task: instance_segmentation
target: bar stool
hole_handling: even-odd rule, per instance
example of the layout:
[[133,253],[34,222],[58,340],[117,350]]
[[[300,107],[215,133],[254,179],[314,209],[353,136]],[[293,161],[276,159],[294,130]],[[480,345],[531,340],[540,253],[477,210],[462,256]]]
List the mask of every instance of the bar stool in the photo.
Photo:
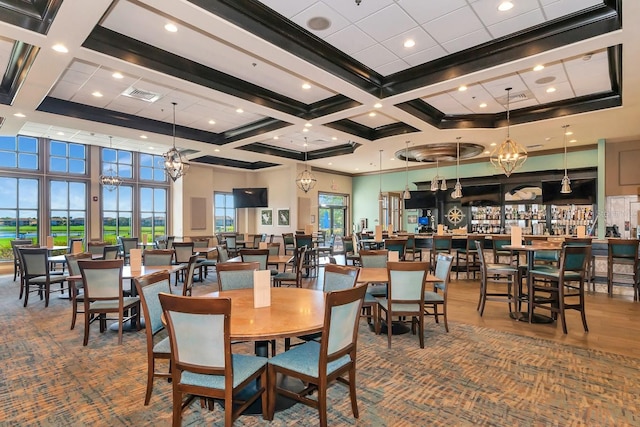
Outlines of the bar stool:
[[[476,240],[477,254],[480,265],[481,277],[481,281],[480,296],[477,309],[480,311],[480,316],[482,316],[487,301],[507,302],[509,307],[509,312],[513,314],[512,305],[513,304],[516,312],[519,311],[521,301],[520,297],[521,281],[520,269],[509,264],[487,263],[485,260],[481,241]],[[506,289],[498,291],[488,291],[488,283],[501,283],[506,284]],[[490,277],[497,277],[500,276],[507,276],[507,282],[495,279],[490,279]]]
[[442,253],[443,254],[451,254],[452,244],[452,235],[435,235],[432,237],[433,241],[432,247],[430,251],[430,263],[429,267],[430,271],[435,272],[436,267],[437,255]]
[[634,301],[637,301],[639,296],[639,263],[638,250],[640,239],[609,239],[608,241],[608,295],[612,296],[614,273],[614,269],[615,265],[628,266],[632,266],[632,273],[627,273],[616,271],[615,274],[620,275],[633,276]]

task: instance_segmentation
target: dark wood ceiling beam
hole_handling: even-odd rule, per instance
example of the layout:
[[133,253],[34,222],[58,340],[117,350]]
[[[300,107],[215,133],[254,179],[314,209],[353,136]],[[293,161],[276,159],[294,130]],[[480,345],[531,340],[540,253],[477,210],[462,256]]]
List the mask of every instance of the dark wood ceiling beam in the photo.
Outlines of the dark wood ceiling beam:
[[200,163],[217,166],[222,166],[235,168],[249,170],[258,170],[270,167],[279,166],[279,164],[260,161],[258,162],[248,162],[239,160],[222,158],[213,156],[202,156],[190,160],[190,162]]
[[53,20],[58,10],[62,3],[62,0],[0,0],[0,20],[41,34],[47,34]]
[[8,105],[11,105],[20,87],[27,77],[28,72],[36,57],[39,51],[38,47],[20,41],[16,41],[10,54],[6,70],[0,83],[0,103]]
[[225,132],[223,133],[225,143],[233,142],[269,132],[277,130],[292,124],[273,118],[266,118]]
[[298,161],[313,160],[343,155],[354,153],[357,148],[361,146],[361,144],[351,141],[347,142],[349,143],[339,145],[306,152],[307,153],[282,147],[278,147],[259,142],[246,145],[238,148],[238,149],[246,151],[296,160]]

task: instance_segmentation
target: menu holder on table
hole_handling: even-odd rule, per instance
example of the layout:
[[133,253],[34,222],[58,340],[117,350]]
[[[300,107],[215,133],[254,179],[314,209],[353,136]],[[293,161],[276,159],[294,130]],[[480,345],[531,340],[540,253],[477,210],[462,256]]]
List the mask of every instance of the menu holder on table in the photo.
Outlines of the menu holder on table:
[[141,235],[141,243],[146,244],[148,241],[148,235],[145,233]]
[[140,249],[130,249],[129,254],[129,262],[131,270],[132,271],[140,271],[142,266],[142,250]]
[[516,226],[512,226],[514,227],[511,227],[511,245],[514,246],[522,246],[522,231],[521,227]]
[[375,228],[375,240],[377,241],[381,241],[383,240],[382,233],[382,226],[380,225],[376,225]]
[[83,245],[81,241],[74,241],[72,244],[72,251],[71,249],[72,254],[78,254],[83,252]]
[[398,262],[399,260],[399,252],[397,251],[389,251],[388,254],[388,261],[391,262]]
[[257,248],[262,249],[268,249],[267,242],[259,242],[259,247]]
[[444,235],[444,225],[442,224],[438,224],[437,227],[437,235],[441,236]]
[[254,308],[267,307],[271,305],[271,274],[269,270],[257,270],[253,272],[254,286],[253,288],[254,292]]
[[306,235],[312,235],[314,230],[314,228],[313,224],[306,224],[304,230]]
[[47,236],[46,241],[46,247],[49,249],[53,248],[54,244],[54,240],[53,236]]
[[586,237],[586,227],[583,225],[578,225],[580,226],[576,226],[576,233],[578,238],[582,238]]

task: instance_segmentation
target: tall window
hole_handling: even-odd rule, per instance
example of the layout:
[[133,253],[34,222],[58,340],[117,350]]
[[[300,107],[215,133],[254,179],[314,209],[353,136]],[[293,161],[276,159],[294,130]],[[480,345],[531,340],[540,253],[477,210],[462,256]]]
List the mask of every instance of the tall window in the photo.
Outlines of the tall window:
[[39,222],[38,217],[39,183],[38,179],[5,177],[0,177],[0,259],[10,259],[12,256],[9,240],[19,238],[33,239],[34,243],[38,243],[38,236]]
[[110,168],[115,171],[119,177],[126,179],[133,179],[133,153],[130,151],[120,150],[109,148],[102,148],[102,173],[104,173]]
[[12,168],[32,170],[38,170],[38,141],[36,138],[21,136],[16,137],[0,137],[0,168]]
[[146,181],[166,182],[167,178],[164,169],[164,161],[163,156],[140,153],[140,166],[139,171],[141,180]]
[[102,189],[103,208],[103,240],[112,244],[117,242],[117,236],[130,237],[132,232],[131,228],[133,216],[133,186],[121,185],[111,192],[104,188]]
[[214,192],[214,233],[227,232],[232,232],[236,231],[235,221],[236,213],[234,205],[234,201],[232,193]]
[[401,229],[403,225],[401,221],[402,217],[402,198],[400,193],[383,193],[383,199],[381,204],[380,202],[380,214],[382,229],[392,232]]
[[49,171],[74,174],[86,174],[86,146],[81,144],[63,142],[52,140],[49,143]]
[[146,234],[148,243],[157,237],[166,235],[167,209],[167,189],[163,188],[158,188],[140,187],[140,235]]
[[54,237],[54,244],[64,246],[68,244],[70,238],[85,238],[85,228],[87,215],[86,202],[86,183],[82,182],[60,181],[52,180],[50,184],[50,235]]

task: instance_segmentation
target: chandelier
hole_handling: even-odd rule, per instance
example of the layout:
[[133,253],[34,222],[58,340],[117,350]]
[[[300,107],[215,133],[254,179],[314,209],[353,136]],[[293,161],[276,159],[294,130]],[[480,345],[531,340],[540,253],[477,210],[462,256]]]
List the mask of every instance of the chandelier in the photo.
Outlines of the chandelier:
[[[108,169],[104,171],[102,175],[99,177],[99,181],[102,186],[109,191],[113,191],[122,183],[122,179],[118,175],[116,171],[114,170],[112,165],[110,164]],[[110,140],[109,148],[112,149],[112,136],[109,136],[109,142]]]
[[456,183],[454,187],[454,190],[451,196],[454,199],[458,199],[462,198],[462,187],[459,178],[459,171],[460,149],[460,141],[461,137],[457,137],[457,144],[456,167]]
[[174,182],[181,177],[185,175],[190,165],[186,157],[179,152],[176,148],[175,142],[176,130],[176,116],[175,112],[177,103],[172,101],[173,109],[173,147],[167,152],[163,154],[164,160],[164,166],[165,172],[171,179]]
[[439,175],[439,161],[440,160],[436,159],[436,174],[433,178],[431,182],[430,190],[434,192],[439,190],[438,189],[444,191],[448,190],[447,189],[446,179],[443,177]]
[[508,177],[523,165],[527,158],[527,151],[521,146],[510,138],[510,112],[509,108],[510,92],[513,89],[509,87],[505,89],[507,92],[507,110],[506,114],[507,124],[507,139],[491,153],[490,160],[494,167],[501,169],[505,174]]
[[408,183],[409,178],[408,173],[408,149],[409,141],[406,141],[405,159],[406,177],[406,184],[405,189],[403,193],[403,199],[407,200],[411,198],[411,196]]
[[307,140],[305,136],[305,141],[304,145],[305,149],[304,156],[305,170],[299,174],[296,179],[296,186],[300,189],[305,193],[306,193],[316,186],[317,180],[313,174],[308,170],[307,165]]
[[563,127],[564,133],[563,131],[564,159],[564,176],[561,182],[561,189],[560,193],[565,194],[570,194],[572,191],[570,185],[570,180],[568,176],[567,169],[567,147],[566,142],[567,130],[570,125],[565,125],[561,127]]

